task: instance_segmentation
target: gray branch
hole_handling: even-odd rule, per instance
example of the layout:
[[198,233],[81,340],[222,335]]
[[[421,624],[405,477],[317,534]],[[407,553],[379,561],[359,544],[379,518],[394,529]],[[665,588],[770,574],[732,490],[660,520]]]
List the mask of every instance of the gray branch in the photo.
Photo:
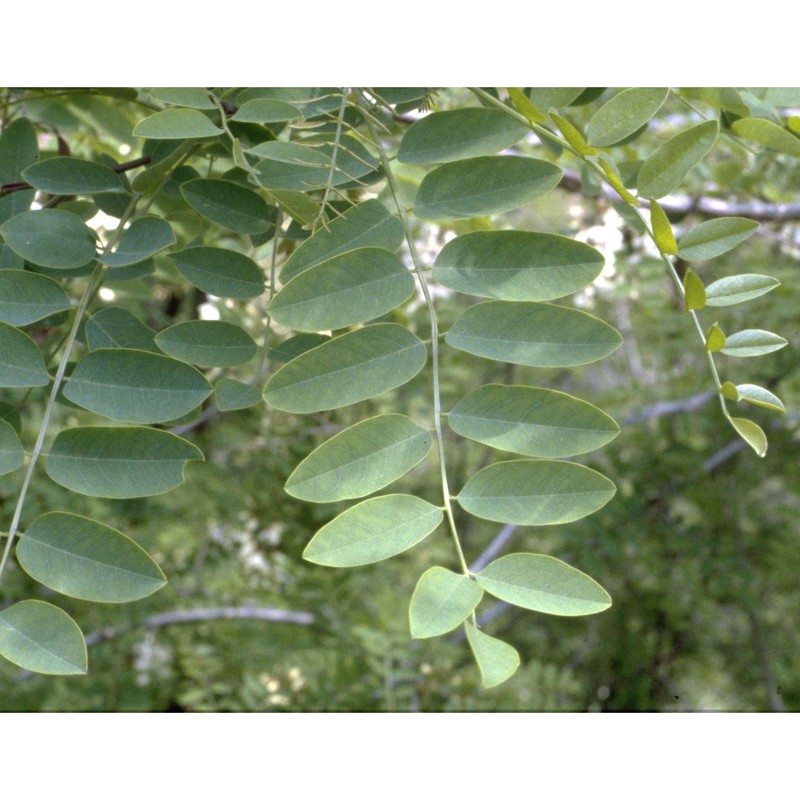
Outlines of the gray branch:
[[628,415],[624,422],[629,425],[645,422],[666,415],[678,413],[695,411],[709,402],[717,393],[713,390],[709,390],[681,400],[659,402],[645,407]]

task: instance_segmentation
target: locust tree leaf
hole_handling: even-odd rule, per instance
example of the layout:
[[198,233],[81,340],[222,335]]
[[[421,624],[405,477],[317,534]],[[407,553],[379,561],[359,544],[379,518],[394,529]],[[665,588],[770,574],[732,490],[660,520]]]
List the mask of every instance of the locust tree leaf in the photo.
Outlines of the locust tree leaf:
[[785,347],[788,343],[786,339],[769,331],[754,329],[748,329],[730,335],[726,337],[724,345],[721,350],[725,355],[740,357],[753,357],[773,352]]
[[741,274],[720,279],[706,287],[706,303],[710,306],[726,306],[748,301],[764,294],[780,285],[779,281],[769,276],[756,274]]
[[426,537],[439,526],[444,516],[442,510],[417,497],[403,494],[393,494],[366,500],[347,510],[319,530],[311,540],[303,552],[303,558],[310,562],[333,567],[349,567],[372,563],[389,558],[410,548]]
[[800,139],[784,128],[767,119],[755,117],[748,117],[733,122],[731,129],[735,135],[785,154],[800,158]]
[[29,336],[8,324],[0,322],[0,387],[12,388],[17,387],[31,387],[44,386],[49,383],[49,376],[39,349]]
[[607,592],[593,579],[579,570],[551,556],[527,553],[518,553],[504,556],[488,565],[476,575],[476,579],[486,592],[513,605],[544,613],[565,616],[577,616],[598,613],[610,607],[611,599]]
[[231,118],[232,121],[265,124],[289,121],[302,118],[301,112],[294,106],[287,102],[271,98],[256,98],[245,101]]
[[0,270],[0,321],[13,326],[25,326],[51,315],[69,309],[71,305],[69,297],[57,282],[48,277],[23,270]]
[[460,575],[442,567],[435,566],[425,571],[418,581],[411,598],[409,612],[410,631],[413,638],[428,638],[441,635],[458,627],[473,611],[480,601],[483,594],[482,588],[473,580],[462,574]]
[[612,482],[596,471],[584,466],[564,461],[536,460],[516,460],[493,464],[481,470],[470,478],[456,498],[464,509],[475,516],[493,521],[523,525],[543,525],[562,524],[582,518],[600,509],[614,496],[616,489]]
[[48,474],[55,482],[78,493],[94,497],[123,498],[141,497],[165,493],[183,482],[183,471],[187,460],[203,460],[202,452],[188,441],[166,431],[143,427],[121,426],[115,427],[89,426],[66,429],[58,434],[46,459],[45,467]]
[[167,583],[160,568],[140,546],[119,531],[96,521],[70,513],[52,512],[39,517],[20,538],[16,552],[21,567],[33,578],[51,589],[71,597],[98,602],[120,603],[137,600],[152,594]]
[[652,226],[654,239],[659,250],[663,255],[673,255],[677,253],[677,243],[670,223],[665,213],[659,203],[653,199],[650,203],[651,222]]
[[268,232],[272,225],[270,206],[258,193],[247,187],[228,180],[198,178],[181,184],[180,191],[187,203],[201,215],[229,229],[242,233],[255,234]]
[[114,252],[103,256],[99,260],[105,265],[117,269],[141,262],[153,256],[176,242],[175,235],[169,223],[160,217],[146,216],[134,220],[128,228],[124,231]]
[[734,399],[741,400],[777,411],[785,412],[785,407],[781,400],[774,394],[768,390],[760,386],[752,384],[740,384],[735,386],[736,397]]
[[140,121],[133,130],[133,135],[148,139],[170,140],[202,139],[217,136],[223,132],[221,128],[217,127],[208,117],[199,110],[188,108],[175,108],[161,111]]
[[308,501],[322,503],[365,496],[391,483],[406,473],[430,452],[432,441],[431,434],[407,417],[399,414],[387,414],[361,421],[337,434],[322,444],[301,462],[287,480],[285,488],[290,495]]
[[684,289],[684,306],[687,311],[702,309],[706,303],[706,295],[705,288],[700,278],[691,269],[687,269],[685,274],[683,283]]
[[79,217],[70,212],[57,209],[40,209],[33,211],[27,211],[12,217],[0,226],[0,234],[11,249],[27,261],[42,267],[64,270],[71,270],[83,267],[92,262],[96,256],[94,234]]
[[35,672],[53,675],[65,675],[86,674],[88,664],[86,644],[83,635],[74,620],[62,610],[51,604],[38,600],[22,600],[0,611],[0,655],[20,667]]
[[261,402],[261,393],[257,387],[231,378],[222,378],[214,388],[215,399],[219,409],[223,411],[239,410],[253,406]]
[[72,157],[55,157],[42,160],[25,169],[22,178],[37,189],[56,195],[88,195],[107,192],[118,193],[126,192],[126,187],[120,175],[116,173],[109,167],[100,163]]
[[238,325],[218,320],[191,320],[173,325],[158,333],[155,337],[156,345],[165,353],[186,362],[206,367],[213,366],[232,366],[249,361],[257,352],[257,345],[249,335]]
[[734,428],[741,437],[756,453],[760,457],[764,457],[767,451],[768,445],[767,437],[761,427],[749,419],[736,417],[728,417],[729,421]]
[[597,147],[607,147],[618,143],[630,136],[647,123],[659,111],[670,91],[662,88],[629,88],[615,95],[597,110],[589,121],[587,128],[587,140],[590,145]]
[[0,475],[12,473],[22,465],[24,461],[24,451],[17,435],[13,427],[4,419],[0,418]]
[[86,321],[85,334],[90,350],[115,347],[160,352],[155,343],[155,332],[149,328],[134,315],[125,309],[117,307],[101,309]]
[[202,290],[218,297],[247,298],[257,297],[264,292],[264,276],[258,265],[250,258],[233,250],[217,247],[196,246],[187,248],[170,254],[170,258],[175,264],[179,272],[190,282]]
[[216,108],[208,93],[205,89],[197,87],[179,87],[175,88],[167,87],[154,88],[151,92],[151,96],[156,99],[168,104],[197,109],[202,110],[212,110]]
[[755,221],[740,217],[727,217],[718,219],[708,220],[693,227],[682,236],[678,243],[678,256],[684,260],[691,262],[709,260],[729,251],[751,236],[760,225]]
[[468,621],[464,625],[468,642],[480,671],[483,688],[492,688],[508,680],[518,670],[520,663],[520,657],[515,648],[508,644],[479,630],[475,625]]
[[24,117],[18,117],[7,125],[0,136],[0,183],[4,184],[9,183],[22,182],[22,171],[35,162],[38,156],[38,142],[36,130],[30,120]]

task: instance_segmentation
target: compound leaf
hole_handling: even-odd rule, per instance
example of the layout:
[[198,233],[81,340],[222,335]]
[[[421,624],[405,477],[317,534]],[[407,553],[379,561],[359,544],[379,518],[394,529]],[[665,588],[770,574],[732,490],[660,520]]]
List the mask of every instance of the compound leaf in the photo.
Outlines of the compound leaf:
[[409,609],[410,630],[412,638],[428,638],[438,636],[453,630],[469,616],[481,600],[483,591],[476,581],[438,566],[434,566],[426,571],[420,578],[413,592]]

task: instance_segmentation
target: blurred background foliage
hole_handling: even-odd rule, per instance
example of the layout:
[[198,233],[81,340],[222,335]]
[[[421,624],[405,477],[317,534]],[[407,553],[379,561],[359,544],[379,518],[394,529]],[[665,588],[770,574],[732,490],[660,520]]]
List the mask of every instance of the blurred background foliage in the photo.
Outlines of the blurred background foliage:
[[[617,484],[618,494],[602,511],[567,526],[511,529],[460,514],[467,559],[477,560],[488,546],[535,549],[577,564],[609,590],[615,604],[602,615],[572,619],[539,615],[489,600],[480,609],[486,631],[514,644],[523,658],[519,672],[501,687],[483,691],[473,659],[458,635],[414,642],[408,632],[407,603],[419,576],[432,562],[452,566],[452,547],[442,530],[400,557],[359,569],[331,570],[303,562],[301,552],[315,531],[345,506],[305,504],[287,496],[281,488],[295,465],[333,432],[368,416],[397,409],[423,422],[430,417],[428,371],[395,392],[341,411],[298,417],[258,407],[190,420],[188,437],[204,451],[207,463],[188,465],[186,483],[166,496],[111,502],[69,494],[43,476],[32,486],[26,517],[59,507],[97,517],[132,536],[154,556],[170,580],[165,590],[134,604],[107,606],[59,598],[87,635],[91,669],[86,677],[56,678],[22,673],[7,661],[0,662],[0,708],[7,711],[373,711],[800,710],[800,584],[800,470],[797,465],[800,322],[800,226],[795,219],[763,222],[756,235],[722,258],[694,266],[704,282],[740,272],[763,272],[781,280],[778,290],[747,304],[715,310],[724,329],[768,328],[790,340],[787,348],[756,360],[720,359],[722,380],[755,382],[780,395],[789,413],[780,416],[751,405],[749,415],[767,430],[771,448],[761,460],[739,441],[719,412],[695,332],[657,255],[605,194],[575,175],[546,197],[508,216],[517,229],[559,232],[588,241],[605,253],[606,268],[594,287],[567,301],[588,309],[623,332],[625,345],[601,363],[576,369],[543,371],[498,364],[449,349],[441,365],[444,410],[473,387],[494,381],[541,384],[587,398],[617,419],[623,431],[609,446],[576,460],[599,469]],[[121,161],[141,155],[141,144],[129,132],[151,110],[133,94],[33,91],[7,94],[40,129],[40,149],[54,151],[65,141],[72,155]],[[724,139],[679,190],[691,200],[797,202],[800,161]],[[110,282],[100,301],[127,308],[155,328],[199,316],[205,303],[259,331],[265,300],[217,302],[184,285],[165,258],[156,258],[155,271],[144,279]],[[238,238],[187,212],[177,183],[207,173],[214,164],[189,161],[155,205],[183,240],[237,247]],[[631,168],[693,115],[687,105],[672,95],[659,116],[614,153]],[[306,613],[295,622],[220,618],[179,621],[166,614],[233,607],[267,608]],[[451,435],[448,463],[451,486],[459,487],[490,457],[482,446]],[[432,454],[395,486],[436,502],[436,460]],[[479,219],[416,231],[428,265],[447,239],[482,223]],[[46,592],[13,564],[0,591],[0,603]],[[446,330],[468,300],[433,287],[442,329]],[[428,335],[425,308],[414,302],[393,313],[421,336]],[[0,516],[10,518],[22,476],[0,477]],[[582,126],[609,94],[594,89],[569,111]],[[22,438],[33,439],[43,406],[28,400]],[[410,201],[424,171],[398,165],[398,174]],[[671,216],[677,234],[707,217],[689,211]],[[436,109],[464,103],[466,94],[442,92],[432,96]],[[421,101],[411,90],[407,119],[398,121],[398,137]],[[63,420],[81,419],[83,411],[63,405]],[[749,89],[751,112],[767,93]],[[692,89],[684,97],[702,106],[702,97]],[[558,163],[567,170],[579,168],[565,155]],[[255,257],[268,267],[268,244]],[[297,241],[287,236],[280,246],[287,253]],[[12,404],[18,397],[5,391],[0,400]],[[786,101],[800,108],[800,91]],[[724,126],[729,110],[716,110]]]

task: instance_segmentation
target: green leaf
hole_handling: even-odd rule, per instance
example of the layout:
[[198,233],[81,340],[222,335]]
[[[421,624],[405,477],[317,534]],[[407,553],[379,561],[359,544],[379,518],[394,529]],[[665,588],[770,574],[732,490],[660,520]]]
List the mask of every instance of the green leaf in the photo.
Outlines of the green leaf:
[[692,262],[708,260],[731,250],[752,235],[760,225],[755,221],[740,217],[726,217],[703,222],[690,229],[679,241],[677,254],[681,259]]
[[138,263],[152,256],[177,242],[170,224],[160,217],[147,216],[134,220],[131,224],[123,233],[114,252],[98,259],[104,264],[113,268],[119,268]]
[[176,165],[190,153],[196,145],[190,140],[183,142],[168,154],[135,176],[131,183],[133,190],[145,194],[158,191]]
[[548,110],[552,108],[560,109],[570,104],[582,94],[584,88],[566,87],[555,87],[549,88],[539,87],[529,88],[528,93],[530,99],[538,108]]
[[223,378],[216,385],[214,389],[215,398],[218,408],[223,411],[239,410],[253,406],[261,402],[261,393],[257,387],[234,379]]
[[387,211],[385,207],[380,201],[373,199],[361,203],[330,223],[327,228],[321,228],[295,250],[286,261],[280,276],[281,282],[285,284],[301,272],[323,261],[330,259],[347,251],[365,247],[378,247],[395,252],[403,242],[404,230],[401,222]]
[[450,428],[461,435],[493,447],[535,457],[560,458],[588,452],[602,447],[618,435],[619,428],[612,418],[594,406],[562,392],[524,386],[509,386],[493,384],[475,389],[457,403],[446,417]]
[[706,295],[705,288],[700,278],[691,269],[687,269],[684,277],[683,284],[685,294],[684,299],[685,310],[689,311],[702,309],[706,303]]
[[216,108],[214,103],[209,96],[207,90],[197,87],[191,87],[171,88],[162,87],[151,90],[151,96],[156,99],[168,104],[203,110],[212,110]]
[[7,324],[0,322],[0,387],[10,388],[17,387],[31,387],[44,386],[49,383],[49,376],[40,352],[31,338],[22,332]]
[[428,638],[438,636],[453,630],[471,614],[482,598],[483,590],[474,580],[441,567],[435,566],[426,571],[419,579],[411,598],[409,612],[410,629],[412,638]]
[[131,539],[113,528],[90,519],[70,513],[52,512],[40,517],[27,529],[17,545],[17,557],[21,567],[33,578],[49,588],[71,597],[97,602],[119,603],[137,600],[150,595],[166,584],[166,579],[160,568],[142,548]]
[[90,350],[115,347],[160,352],[155,344],[155,333],[130,312],[121,308],[115,307],[100,310],[86,322],[85,333]]
[[86,409],[113,419],[127,422],[146,423],[164,422],[176,419],[197,408],[212,393],[212,388],[200,372],[183,362],[166,356],[140,350],[115,348],[93,350],[81,359],[62,392],[67,399]]
[[659,250],[663,255],[673,255],[677,253],[677,243],[670,223],[665,213],[657,201],[653,199],[650,202],[650,207],[651,221],[654,239]]
[[768,292],[780,285],[779,281],[769,276],[756,274],[742,274],[719,279],[706,287],[706,303],[710,306],[727,306],[745,302]]
[[90,426],[65,429],[58,434],[47,457],[45,468],[49,476],[57,483],[75,492],[93,497],[130,498],[162,494],[183,483],[184,464],[189,460],[204,460],[202,452],[191,443],[169,432],[145,427],[121,426],[113,427]]
[[728,419],[741,438],[754,450],[759,457],[763,457],[766,455],[768,444],[767,438],[763,430],[757,424],[746,418],[730,417]]
[[547,123],[547,118],[529,99],[522,89],[514,87],[507,87],[509,98],[520,113],[525,117],[529,124],[543,123]]
[[706,350],[709,352],[716,352],[722,350],[726,342],[726,338],[716,322],[710,328],[706,336]]
[[13,427],[3,419],[0,419],[0,475],[5,475],[13,472],[23,464],[24,460],[24,451],[16,433]]
[[768,331],[753,329],[748,329],[732,334],[726,338],[724,347],[720,349],[725,355],[740,357],[752,357],[766,354],[779,350],[788,344],[786,339]]
[[458,349],[487,358],[523,365],[543,367],[568,367],[594,362],[614,352],[623,342],[620,334],[604,322],[584,312],[575,309],[540,303],[510,303],[490,301],[468,308],[446,334],[446,343]]
[[121,193],[127,190],[121,177],[107,166],[99,163],[71,157],[53,157],[38,162],[25,169],[22,178],[37,189],[56,195],[88,195],[107,192]]
[[25,326],[56,313],[67,310],[71,307],[70,299],[58,283],[49,277],[22,270],[1,270],[0,275],[0,320],[13,326]]
[[23,600],[0,611],[0,655],[20,667],[38,673],[57,675],[85,674],[88,666],[87,651],[84,637],[76,623],[62,610],[48,603],[37,600]]
[[199,110],[183,108],[177,108],[161,111],[139,122],[133,130],[133,135],[144,138],[164,140],[179,139],[193,139],[213,137],[224,132]]
[[397,158],[401,163],[418,164],[455,161],[466,158],[493,154],[510,147],[526,137],[530,131],[529,127],[499,109],[477,108],[464,108],[433,113],[421,118],[407,130],[398,149]]
[[603,588],[589,576],[569,565],[551,556],[526,553],[518,553],[504,556],[488,565],[476,575],[476,580],[490,594],[513,605],[544,613],[562,616],[578,616],[598,613],[611,606],[611,598]]
[[257,297],[264,292],[264,276],[259,266],[250,258],[233,250],[217,247],[198,246],[184,249],[169,255],[180,273],[190,282],[202,290],[218,297],[247,298]]
[[371,325],[337,337],[295,358],[276,372],[266,384],[263,394],[265,401],[275,408],[296,413],[308,413],[342,407],[377,396],[407,382],[422,369],[427,358],[426,346],[404,327],[391,323]]
[[381,561],[411,548],[437,528],[443,519],[443,512],[438,508],[414,495],[394,494],[366,500],[347,510],[320,529],[311,540],[303,552],[303,558],[313,563],[335,567],[352,567]]
[[24,169],[35,162],[38,156],[38,150],[37,133],[32,123],[24,117],[19,117],[8,124],[0,136],[0,184],[22,182],[22,173]]
[[456,219],[494,214],[512,210],[523,206],[551,191],[561,180],[562,170],[549,162],[522,156],[486,156],[467,159],[442,165],[426,175],[419,187],[415,201],[415,214],[422,219]]
[[740,384],[735,386],[736,400],[743,400],[747,402],[781,412],[785,412],[785,408],[781,400],[771,392],[764,388],[753,384]]
[[269,98],[256,98],[244,102],[231,119],[232,121],[265,124],[280,122],[285,122],[301,118],[302,114],[291,104],[283,101]]
[[242,233],[255,234],[267,232],[271,228],[270,208],[264,198],[249,188],[228,180],[198,178],[181,184],[180,191],[186,201],[192,208],[205,217],[229,229]]
[[247,362],[256,354],[258,347],[249,335],[238,325],[222,321],[200,320],[193,320],[172,325],[156,335],[155,342],[162,351],[183,361],[202,366],[231,366]]
[[365,496],[393,482],[405,474],[429,453],[432,442],[431,434],[407,417],[399,414],[388,414],[364,420],[339,433],[322,444],[301,462],[287,480],[285,488],[290,495],[308,501],[322,503]]
[[612,482],[599,473],[584,466],[564,461],[528,460],[517,460],[494,464],[482,469],[468,480],[456,499],[464,509],[475,516],[493,521],[523,525],[541,525],[562,524],[583,518],[603,507],[614,496],[616,489]]
[[472,232],[459,236],[447,243],[436,258],[433,269],[433,277],[436,282],[453,290],[483,297],[512,301],[538,301],[555,299],[579,291],[596,279],[603,267],[604,261],[602,254],[588,245],[560,235],[532,232],[503,230]]
[[270,315],[277,323],[297,330],[310,332],[342,328],[376,318],[397,307],[415,292],[415,284],[412,275],[396,255],[388,250],[372,247],[365,247],[343,253],[306,269],[289,281],[268,306]]
[[81,268],[94,260],[96,255],[94,234],[79,217],[69,212],[56,209],[42,209],[34,211],[26,211],[11,218],[0,226],[0,234],[11,249],[27,261],[39,266],[64,270]]
[[321,203],[302,191],[274,190],[268,190],[267,195],[293,219],[303,226],[312,226],[318,219],[322,211]]
[[553,112],[549,112],[552,119],[568,144],[570,144],[576,151],[582,155],[589,156],[597,155],[597,150],[589,146],[580,131],[567,119]]
[[597,110],[590,120],[587,127],[587,139],[589,144],[596,147],[607,147],[616,144],[634,133],[651,119],[659,111],[670,91],[662,88],[629,88],[616,95]]
[[677,189],[689,171],[705,158],[716,142],[719,127],[715,119],[697,124],[679,133],[660,146],[643,162],[638,174],[638,190],[641,197],[660,198]]
[[517,670],[520,664],[520,658],[518,652],[510,645],[498,639],[485,634],[470,622],[465,622],[465,628],[467,639],[480,671],[484,688],[492,688],[508,680]]
[[734,121],[731,127],[733,133],[737,136],[791,156],[800,157],[800,139],[782,127],[767,119],[754,117],[749,117]]
[[273,347],[269,349],[268,353],[271,360],[283,363],[287,363],[295,358],[299,355],[332,340],[332,336],[313,333],[302,333],[285,340]]

